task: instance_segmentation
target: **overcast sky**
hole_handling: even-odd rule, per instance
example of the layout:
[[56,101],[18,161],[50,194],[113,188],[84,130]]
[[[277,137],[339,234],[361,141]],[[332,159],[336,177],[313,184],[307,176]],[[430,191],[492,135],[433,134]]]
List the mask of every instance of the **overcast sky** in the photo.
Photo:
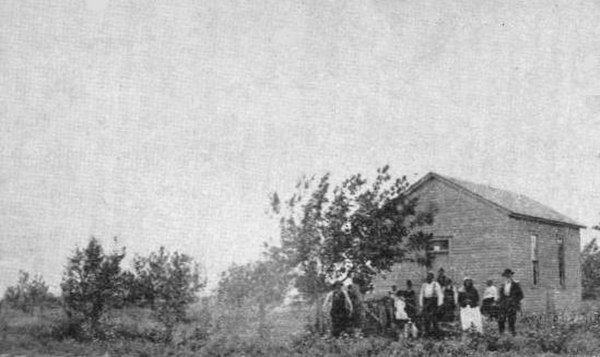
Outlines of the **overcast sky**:
[[588,226],[600,222],[600,1],[297,0],[245,1],[40,1],[4,0],[0,4],[0,286],[14,283],[19,268],[42,273],[51,284],[58,285],[67,254],[94,235],[109,244],[114,235],[132,253],[146,253],[162,245],[191,254],[206,266],[211,279],[233,261],[243,263],[258,256],[261,242],[272,236],[273,223],[265,217],[269,191],[289,192],[300,175],[331,171],[335,180],[355,172],[371,173],[388,162],[396,175],[406,174],[412,182],[431,171],[519,192],[546,204]]

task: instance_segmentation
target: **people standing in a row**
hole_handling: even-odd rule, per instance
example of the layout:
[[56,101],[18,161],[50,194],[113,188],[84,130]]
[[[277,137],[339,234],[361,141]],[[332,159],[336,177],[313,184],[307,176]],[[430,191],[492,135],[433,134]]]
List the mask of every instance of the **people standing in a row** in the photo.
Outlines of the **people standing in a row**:
[[455,317],[454,313],[457,302],[460,308],[460,320],[463,331],[474,327],[476,331],[482,332],[482,312],[493,318],[497,317],[499,332],[504,334],[506,321],[511,334],[516,335],[516,315],[520,308],[520,303],[524,296],[520,284],[512,279],[514,272],[508,268],[501,274],[505,280],[499,290],[493,285],[493,281],[488,280],[483,299],[483,309],[480,309],[480,300],[478,292],[470,278],[465,278],[463,285],[459,291],[455,289],[450,278],[446,276],[444,270],[440,269],[437,281],[433,281],[434,275],[430,271],[427,275],[426,282],[422,285],[419,296],[419,304],[423,321],[423,327],[425,336],[440,337],[439,321],[454,321]]
[[[440,320],[454,320],[454,310],[457,303],[460,308],[460,320],[463,331],[474,327],[476,331],[482,332],[481,314],[485,313],[492,317],[497,315],[499,332],[504,333],[507,321],[509,330],[512,334],[516,336],[516,316],[524,295],[519,283],[513,279],[514,272],[508,268],[501,274],[505,281],[498,290],[494,285],[492,281],[488,279],[480,311],[480,301],[478,292],[470,278],[465,278],[462,287],[457,291],[452,284],[452,280],[445,276],[442,268],[436,282],[433,272],[427,273],[426,281],[422,284],[417,298],[412,286],[412,281],[407,280],[405,291],[398,290],[395,285],[392,293],[392,311],[395,316],[389,321],[398,320],[397,325],[402,325],[407,321],[415,321],[420,312],[423,332],[424,336],[438,338],[441,332],[439,325]],[[359,332],[364,322],[364,311],[361,293],[357,285],[351,284],[346,289],[340,281],[333,284],[333,289],[326,297],[324,307],[330,314],[332,326],[332,335],[338,337],[344,332]]]

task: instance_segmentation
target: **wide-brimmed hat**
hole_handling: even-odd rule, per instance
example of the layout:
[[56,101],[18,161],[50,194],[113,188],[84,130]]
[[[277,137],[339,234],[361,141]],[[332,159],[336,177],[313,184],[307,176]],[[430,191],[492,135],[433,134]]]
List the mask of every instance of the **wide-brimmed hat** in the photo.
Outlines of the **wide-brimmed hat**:
[[515,273],[510,269],[505,269],[503,273],[502,274],[503,277],[510,277]]

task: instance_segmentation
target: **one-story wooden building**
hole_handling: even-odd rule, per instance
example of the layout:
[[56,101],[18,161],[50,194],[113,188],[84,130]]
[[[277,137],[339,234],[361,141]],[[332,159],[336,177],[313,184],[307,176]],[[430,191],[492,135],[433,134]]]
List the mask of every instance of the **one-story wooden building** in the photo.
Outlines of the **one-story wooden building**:
[[[440,267],[444,268],[447,276],[459,285],[465,276],[471,277],[482,295],[486,280],[492,279],[496,285],[500,284],[502,271],[507,267],[516,272],[514,279],[520,281],[525,297],[522,304],[523,312],[535,312],[573,310],[581,306],[580,234],[579,230],[585,226],[525,196],[511,192],[448,177],[433,173],[429,173],[411,187],[408,192],[409,196],[418,197],[418,208],[423,209],[436,208],[434,224],[426,229],[434,236],[430,249],[434,257],[433,264],[429,269],[437,273]],[[398,265],[389,273],[375,282],[375,293],[379,294],[389,290],[392,285],[397,285],[399,289],[404,289],[406,280],[411,278],[417,291],[428,268],[405,263]]]

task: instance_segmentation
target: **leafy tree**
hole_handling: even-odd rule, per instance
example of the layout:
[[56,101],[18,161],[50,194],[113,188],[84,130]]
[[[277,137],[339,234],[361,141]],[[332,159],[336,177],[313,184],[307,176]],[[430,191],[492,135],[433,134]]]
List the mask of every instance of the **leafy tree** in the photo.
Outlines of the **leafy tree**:
[[167,280],[167,274],[168,256],[164,248],[162,246],[158,252],[152,252],[148,257],[138,256],[134,257],[134,276],[135,274],[134,287],[135,290],[134,295],[140,300],[142,304],[149,304],[152,309],[155,310],[155,302],[159,294],[160,286],[160,282]]
[[121,275],[120,280],[121,284],[120,285],[121,291],[120,293],[123,297],[122,302],[124,306],[126,304],[131,305],[139,304],[143,297],[140,290],[138,286],[139,285],[137,281],[134,273],[128,270],[124,270]]
[[49,289],[41,275],[37,275],[32,278],[28,272],[20,271],[18,282],[15,286],[8,287],[5,293],[4,300],[11,308],[18,309],[33,314],[36,307],[42,309],[44,303],[51,300],[52,298],[49,292]]
[[184,320],[187,307],[198,299],[197,293],[205,286],[205,282],[201,282],[199,278],[199,267],[190,256],[176,252],[171,254],[163,247],[146,257],[138,256],[134,259],[134,266],[136,278],[136,284],[139,294],[149,301],[158,319],[165,327],[165,338],[170,341],[174,325]]
[[597,244],[596,239],[594,239],[587,244],[586,244],[581,254],[582,268],[582,275],[583,297],[586,298],[597,298],[600,294],[600,249]]
[[432,223],[435,209],[431,207],[424,212],[416,209],[417,199],[407,196],[408,182],[405,176],[394,180],[389,173],[389,166],[377,169],[377,175],[371,183],[360,174],[353,175],[332,189],[328,173],[319,179],[303,177],[297,184],[296,193],[283,203],[276,193],[271,197],[272,211],[279,219],[281,243],[279,247],[270,247],[269,254],[298,273],[295,285],[309,302],[316,302],[327,288],[329,281],[346,276],[353,277],[363,291],[367,290],[373,278],[380,272],[390,270],[394,263],[411,260],[424,265],[431,264],[431,256],[426,252],[432,234],[423,233],[422,228]]
[[78,248],[68,260],[68,264],[61,285],[65,310],[72,323],[80,326],[85,337],[95,337],[102,338],[107,337],[106,332],[101,324],[101,319],[105,317],[108,310],[111,306],[118,305],[122,298],[122,278],[120,264],[125,255],[124,249],[106,254],[98,240],[92,237],[84,251]]
[[287,274],[280,263],[274,260],[263,260],[243,265],[233,265],[227,271],[223,273],[219,282],[217,290],[217,300],[227,308],[248,309],[255,309],[258,315],[259,323],[259,332],[264,335],[266,331],[266,312],[267,308],[282,302],[287,288],[289,285],[289,274]]

